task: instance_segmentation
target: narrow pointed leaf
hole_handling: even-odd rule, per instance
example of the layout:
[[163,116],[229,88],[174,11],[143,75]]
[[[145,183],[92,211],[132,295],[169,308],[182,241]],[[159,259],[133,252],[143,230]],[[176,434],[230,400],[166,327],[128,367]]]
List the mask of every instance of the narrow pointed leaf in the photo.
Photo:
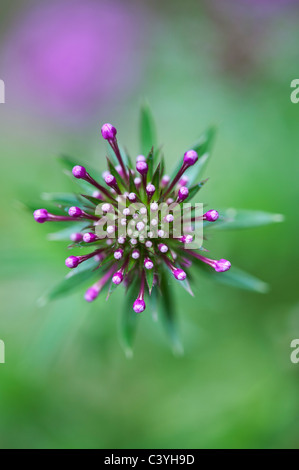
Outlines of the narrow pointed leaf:
[[41,197],[44,201],[49,201],[53,203],[65,205],[74,206],[81,202],[79,196],[75,194],[69,193],[43,193],[42,192]]
[[207,224],[207,227],[210,228],[222,230],[231,229],[241,229],[255,227],[281,222],[284,220],[284,216],[281,214],[277,214],[260,211],[250,210],[240,210],[229,208],[231,209],[221,210],[219,212],[220,216],[218,220],[213,223]]
[[190,202],[193,198],[204,185],[208,180],[207,178],[199,183],[189,188],[189,194],[187,200],[186,198],[186,202]]
[[150,310],[152,317],[155,322],[158,320],[158,288],[155,286],[153,286],[152,290],[147,302],[148,302],[148,309]]
[[140,123],[140,146],[142,155],[147,155],[152,147],[157,148],[156,135],[156,129],[154,121],[149,105],[146,103],[141,106]]
[[189,179],[188,185],[192,185],[197,181],[205,166],[210,156],[211,150],[215,135],[215,128],[209,128],[191,148],[197,152],[199,158],[197,162],[186,171],[186,175]]
[[227,271],[222,273],[218,273],[208,266],[198,260],[194,259],[193,264],[201,268],[202,272],[206,273],[212,280],[222,284],[230,285],[230,286],[259,293],[266,293],[270,290],[268,284],[254,276],[234,266],[233,266]]
[[124,179],[121,178],[121,177],[115,168],[115,167],[109,159],[107,156],[108,167],[111,174],[115,177],[118,186],[122,191],[124,188]]
[[153,161],[154,153],[153,146],[147,156],[146,161],[148,165],[148,181],[151,182],[152,182],[153,172],[153,166],[154,162]]
[[154,269],[149,269],[151,270],[145,269],[146,279],[149,290],[150,294],[151,293],[153,285],[154,275]]
[[64,240],[70,241],[70,235],[73,233],[82,232],[86,227],[86,221],[79,223],[74,223],[63,229],[56,232],[50,233],[47,235],[47,239],[53,241],[66,241]]
[[136,298],[136,292],[137,284],[135,281],[130,287],[127,293],[123,306],[121,318],[120,323],[120,330],[121,342],[124,348],[127,357],[132,357],[133,353],[132,350],[133,344],[135,337],[140,314],[137,314],[133,309],[133,304]]
[[[212,144],[214,139],[215,134],[215,130],[212,126],[204,133],[201,136],[195,144],[189,148],[195,150],[198,154],[198,161],[186,171],[186,175],[189,179],[187,186],[192,186],[192,184],[196,183],[204,167],[207,162],[209,157]],[[171,180],[175,177],[181,167],[183,163],[183,155],[178,160],[176,165],[173,170],[171,174]]]
[[99,274],[94,270],[98,263],[92,259],[86,261],[73,270],[69,272],[65,278],[61,282],[56,285],[47,293],[43,296],[38,299],[38,305],[43,306],[49,302],[59,297],[69,294],[73,292],[79,287],[87,281],[97,277]]
[[161,307],[162,305],[161,313],[163,313],[162,320],[164,324],[165,329],[168,336],[172,345],[173,351],[175,354],[180,355],[183,353],[183,348],[178,334],[176,320],[175,304],[172,291],[168,282],[168,273],[164,269],[161,273],[161,277],[160,284],[162,296],[161,297]]

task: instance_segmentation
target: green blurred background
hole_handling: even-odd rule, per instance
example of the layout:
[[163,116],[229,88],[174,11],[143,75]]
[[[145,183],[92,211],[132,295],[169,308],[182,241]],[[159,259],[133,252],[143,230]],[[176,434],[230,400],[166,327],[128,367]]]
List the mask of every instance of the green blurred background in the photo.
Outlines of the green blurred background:
[[[299,366],[290,362],[290,341],[299,336],[297,203],[298,193],[299,104],[290,103],[290,81],[298,76],[298,22],[299,6],[297,1],[252,0],[136,2],[68,1],[35,3],[3,0],[1,9],[0,76],[6,83],[6,103],[0,105],[1,196],[1,298],[0,337],[6,345],[6,364],[0,364],[0,447],[13,448],[299,448]],[[177,291],[179,326],[186,354],[174,358],[160,323],[154,323],[148,310],[140,318],[133,359],[126,358],[119,342],[119,315],[124,296],[120,288],[106,304],[104,297],[89,306],[83,299],[84,290],[39,309],[36,299],[66,274],[66,244],[45,239],[54,226],[36,225],[31,214],[21,209],[20,202],[38,202],[40,192],[65,191],[71,186],[54,157],[63,151],[104,170],[105,147],[100,135],[100,124],[111,121],[118,129],[119,138],[134,156],[138,154],[138,114],[142,97],[148,98],[157,121],[159,141],[164,146],[168,168],[209,124],[217,124],[217,141],[206,174],[211,178],[201,197],[211,206],[256,209],[285,214],[285,223],[236,232],[217,232],[207,244],[214,257],[223,257],[271,285],[270,294],[261,295],[214,284],[204,277],[198,276],[194,299],[182,290]]]

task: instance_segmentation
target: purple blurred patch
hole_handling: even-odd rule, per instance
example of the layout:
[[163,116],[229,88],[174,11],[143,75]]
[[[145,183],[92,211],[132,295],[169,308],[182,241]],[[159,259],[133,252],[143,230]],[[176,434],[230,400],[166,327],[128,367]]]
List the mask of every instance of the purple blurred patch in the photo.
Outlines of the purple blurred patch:
[[75,113],[83,114],[90,112],[103,101],[117,100],[117,96],[134,88],[141,68],[141,37],[145,37],[142,16],[123,2],[116,1],[68,0],[56,1],[46,4],[38,5],[23,14],[11,28],[5,46],[5,61],[4,65],[12,96],[26,96],[29,101],[45,112],[65,115]]

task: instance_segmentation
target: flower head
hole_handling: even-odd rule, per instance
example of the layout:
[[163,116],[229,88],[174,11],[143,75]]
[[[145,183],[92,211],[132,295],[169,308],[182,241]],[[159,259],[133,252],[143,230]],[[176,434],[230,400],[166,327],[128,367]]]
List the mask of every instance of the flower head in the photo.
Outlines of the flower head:
[[[101,133],[110,146],[114,154],[114,165],[108,158],[108,171],[103,173],[100,181],[88,172],[86,168],[80,165],[75,165],[72,170],[72,174],[78,181],[83,180],[84,186],[89,183],[92,195],[78,195],[78,204],[64,208],[66,215],[54,215],[46,209],[39,209],[34,212],[34,218],[37,222],[58,221],[81,224],[81,228],[72,231],[70,237],[73,243],[70,248],[88,247],[91,243],[95,249],[89,253],[79,256],[69,256],[64,263],[68,268],[75,269],[82,263],[89,261],[92,265],[91,269],[100,279],[85,292],[85,299],[89,302],[95,300],[109,280],[115,287],[123,283],[126,288],[138,284],[135,300],[132,306],[135,313],[142,313],[146,308],[145,297],[151,294],[153,288],[162,289],[164,276],[169,273],[183,286],[187,286],[188,269],[194,264],[198,262],[219,273],[229,270],[231,263],[224,259],[215,260],[202,256],[203,246],[194,247],[195,238],[190,224],[216,222],[219,216],[217,210],[208,210],[204,215],[196,216],[192,207],[189,222],[185,222],[185,218],[179,219],[172,206],[180,208],[196,190],[200,189],[205,181],[192,186],[191,179],[184,173],[199,160],[197,150],[188,150],[181,159],[177,172],[171,178],[164,173],[164,166],[158,163],[155,152],[151,149],[148,156],[138,155],[136,159],[136,171],[141,175],[136,177],[135,170],[125,152],[120,150],[116,136],[118,130],[111,124],[106,123],[102,126]],[[183,233],[178,233],[178,220]]]

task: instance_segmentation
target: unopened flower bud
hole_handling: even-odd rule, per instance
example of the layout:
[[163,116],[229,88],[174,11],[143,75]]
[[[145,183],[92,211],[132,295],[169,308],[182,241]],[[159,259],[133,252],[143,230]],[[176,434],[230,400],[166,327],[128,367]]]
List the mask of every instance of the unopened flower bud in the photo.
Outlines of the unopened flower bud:
[[187,166],[191,166],[195,164],[198,159],[198,155],[196,151],[192,150],[188,150],[184,155],[184,162]]
[[87,173],[86,169],[83,166],[77,165],[73,167],[72,172],[73,176],[79,179],[82,179],[86,177]]
[[176,279],[180,281],[182,281],[186,279],[186,275],[185,271],[184,271],[181,269],[175,269],[174,271],[173,269],[173,274]]
[[118,271],[115,273],[114,274],[112,278],[112,282],[117,285],[119,285],[123,280],[123,276],[122,272]]
[[115,127],[108,123],[107,123],[102,126],[101,131],[102,135],[105,140],[114,140],[117,133],[117,131]]
[[181,202],[185,200],[189,195],[189,191],[187,187],[185,186],[183,186],[179,189],[178,194],[178,198],[179,202]]
[[33,216],[34,214],[34,217],[35,221],[39,223],[43,223],[47,221],[48,219],[48,215],[49,215],[47,210],[45,209],[37,209],[39,210],[35,210]]
[[116,179],[113,175],[109,173],[109,174],[104,177],[106,178],[104,178],[107,185],[111,187],[115,185],[116,183]]
[[90,243],[94,242],[97,238],[97,237],[94,233],[88,232],[83,235],[83,241],[87,243]]
[[142,175],[146,175],[148,171],[148,166],[146,162],[144,161],[140,161],[136,163],[136,170]]
[[146,306],[145,301],[141,299],[137,299],[133,304],[133,310],[137,313],[141,313],[145,310]]
[[121,259],[123,255],[123,251],[124,253],[123,249],[119,248],[114,252],[114,258],[117,260]]
[[168,249],[167,245],[166,245],[162,243],[161,242],[158,246],[159,251],[162,253],[166,253],[168,250]]
[[99,294],[99,290],[94,287],[90,287],[85,293],[84,297],[87,302],[91,302],[95,300],[98,296]]
[[230,269],[231,265],[231,263],[227,260],[223,259],[219,259],[221,260],[216,261],[214,265],[215,271],[218,272],[224,272]]
[[77,243],[81,241],[82,241],[83,237],[84,236],[80,233],[72,233],[70,236],[70,240]]
[[79,264],[80,258],[75,256],[70,256],[65,260],[65,264],[68,268],[72,269],[78,266]]
[[131,256],[132,256],[133,259],[138,259],[140,257],[140,253],[139,250],[135,249],[134,249]]
[[149,270],[153,268],[154,265],[151,259],[147,258],[145,258],[144,263],[144,267]]
[[209,210],[203,215],[203,219],[208,221],[212,222],[216,221],[219,217],[219,213],[215,210]]
[[83,213],[83,212],[79,207],[73,206],[72,208],[71,206],[68,212],[69,216],[74,217],[80,217]]

